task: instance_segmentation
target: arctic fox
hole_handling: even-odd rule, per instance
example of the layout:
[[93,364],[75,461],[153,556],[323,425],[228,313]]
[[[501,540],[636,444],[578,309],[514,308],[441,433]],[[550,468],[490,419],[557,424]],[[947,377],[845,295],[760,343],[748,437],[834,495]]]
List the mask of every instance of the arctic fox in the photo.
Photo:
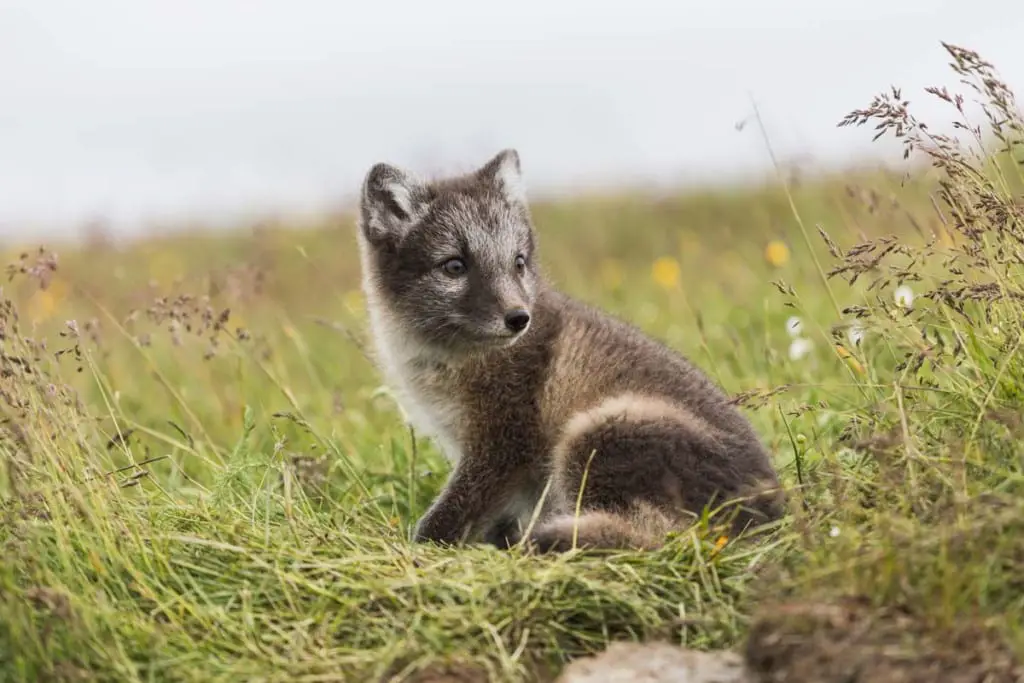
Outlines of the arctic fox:
[[444,489],[415,527],[414,540],[447,544],[481,541],[505,547],[525,539],[526,545],[542,552],[584,548],[652,548],[704,510],[732,502],[735,527],[779,519],[785,502],[769,456],[747,419],[734,408],[720,389],[684,357],[630,325],[551,288],[538,266],[537,245],[516,150],[505,149],[473,173],[428,181],[387,163],[371,167],[362,188],[357,230],[365,293],[377,362],[414,425],[434,438],[454,467]]

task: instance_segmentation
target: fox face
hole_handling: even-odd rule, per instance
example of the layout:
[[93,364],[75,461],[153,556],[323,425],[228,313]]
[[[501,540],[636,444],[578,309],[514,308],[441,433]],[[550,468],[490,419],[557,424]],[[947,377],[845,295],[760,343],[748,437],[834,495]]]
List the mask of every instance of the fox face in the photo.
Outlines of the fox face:
[[420,181],[407,171],[383,163],[372,166],[364,181],[360,205],[359,235],[367,293],[408,340],[435,355],[454,356],[512,345],[529,330],[539,274],[536,267],[533,229],[523,189],[518,153],[507,149],[472,174],[429,183]]

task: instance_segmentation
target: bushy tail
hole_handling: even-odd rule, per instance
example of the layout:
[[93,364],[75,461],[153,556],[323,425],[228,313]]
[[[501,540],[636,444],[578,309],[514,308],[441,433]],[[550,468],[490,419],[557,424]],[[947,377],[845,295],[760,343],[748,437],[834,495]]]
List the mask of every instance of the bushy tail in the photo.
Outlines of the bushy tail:
[[[639,502],[627,513],[594,510],[582,512],[578,517],[572,514],[558,514],[538,524],[528,536],[528,545],[538,552],[565,552],[573,548],[650,550],[662,546],[669,532],[684,528],[693,522],[695,518],[680,519],[672,517],[654,506]],[[785,497],[780,492],[759,487],[750,489],[747,497],[716,511],[731,521],[728,534],[735,537],[750,528],[778,520],[785,512]]]
[[661,545],[668,533],[676,525],[669,517],[649,505],[641,505],[628,514],[618,514],[606,511],[590,511],[581,513],[578,517],[571,514],[561,514],[544,521],[533,530],[528,539],[529,546],[542,553],[565,552],[575,547],[593,549],[652,549]]

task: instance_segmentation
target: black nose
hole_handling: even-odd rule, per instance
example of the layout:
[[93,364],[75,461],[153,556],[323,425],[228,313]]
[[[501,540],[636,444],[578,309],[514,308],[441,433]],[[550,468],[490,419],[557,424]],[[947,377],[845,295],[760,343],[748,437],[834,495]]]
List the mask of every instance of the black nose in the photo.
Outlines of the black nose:
[[505,324],[513,332],[520,332],[526,328],[530,320],[530,316],[527,311],[520,309],[515,309],[505,314]]

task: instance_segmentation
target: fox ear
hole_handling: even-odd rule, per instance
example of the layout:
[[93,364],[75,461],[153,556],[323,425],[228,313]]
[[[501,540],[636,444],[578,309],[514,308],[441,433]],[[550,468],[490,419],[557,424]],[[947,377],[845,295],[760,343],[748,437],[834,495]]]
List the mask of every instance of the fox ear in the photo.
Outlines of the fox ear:
[[369,170],[363,184],[360,206],[360,227],[368,241],[375,244],[390,240],[397,241],[403,238],[424,213],[429,203],[429,192],[426,187],[409,173],[387,163],[378,163]]
[[525,186],[522,175],[519,154],[515,149],[510,148],[501,151],[478,171],[478,175],[483,179],[494,184],[499,190],[510,202],[524,204],[526,203],[526,195]]

